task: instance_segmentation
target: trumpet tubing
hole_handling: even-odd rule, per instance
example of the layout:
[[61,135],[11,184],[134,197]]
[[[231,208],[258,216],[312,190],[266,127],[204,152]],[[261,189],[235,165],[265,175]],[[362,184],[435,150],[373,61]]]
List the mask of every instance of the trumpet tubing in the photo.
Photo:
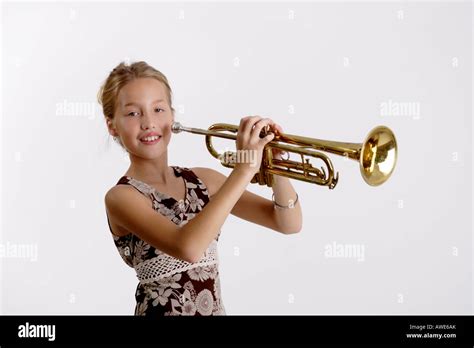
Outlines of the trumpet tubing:
[[[370,131],[363,143],[352,143],[324,140],[283,133],[275,132],[275,137],[265,147],[259,172],[255,174],[251,182],[269,186],[273,186],[273,175],[277,175],[328,187],[332,190],[338,182],[339,174],[335,172],[331,160],[324,152],[346,157],[358,161],[361,175],[366,183],[372,186],[379,186],[389,179],[396,165],[397,159],[397,143],[394,133],[386,126],[377,126]],[[237,136],[238,126],[224,123],[217,123],[210,126],[207,130],[198,128],[184,127],[178,122],[174,122],[171,128],[173,133],[187,132],[195,134],[205,135],[206,147],[212,156],[221,160],[222,165],[229,168],[233,168],[235,164],[221,159],[232,157],[234,153],[220,154],[214,147],[212,143],[212,137],[218,137],[232,140],[236,140]],[[273,158],[272,149],[278,149],[290,153],[299,154],[301,161],[286,159]],[[308,157],[319,159],[324,163],[325,167],[315,168],[310,162]],[[268,130],[263,129],[261,136],[265,135]]]

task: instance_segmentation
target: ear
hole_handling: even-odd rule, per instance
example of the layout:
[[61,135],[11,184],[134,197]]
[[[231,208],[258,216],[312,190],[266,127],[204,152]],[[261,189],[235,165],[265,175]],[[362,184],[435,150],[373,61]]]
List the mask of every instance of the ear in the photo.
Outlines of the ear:
[[116,130],[113,120],[107,117],[106,119],[107,127],[110,135],[111,134],[113,136],[117,136],[119,135]]

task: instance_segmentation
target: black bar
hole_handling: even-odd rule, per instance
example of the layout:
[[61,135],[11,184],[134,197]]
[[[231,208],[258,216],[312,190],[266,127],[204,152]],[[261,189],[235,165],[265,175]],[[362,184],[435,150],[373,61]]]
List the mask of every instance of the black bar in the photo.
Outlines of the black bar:
[[[283,344],[287,346],[325,344],[335,345],[378,344],[422,346],[474,347],[474,316],[303,316],[235,316],[231,315],[216,317],[163,317],[155,318],[131,316],[0,316],[0,348],[31,345],[38,347],[59,345],[110,344],[173,346],[184,344],[226,345],[235,343],[246,344]],[[45,325],[54,325],[54,341],[52,326]]]

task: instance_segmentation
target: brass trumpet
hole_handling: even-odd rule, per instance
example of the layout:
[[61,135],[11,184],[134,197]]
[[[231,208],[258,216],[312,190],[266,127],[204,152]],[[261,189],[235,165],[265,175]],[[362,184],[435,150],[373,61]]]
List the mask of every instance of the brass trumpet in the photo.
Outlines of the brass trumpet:
[[[334,169],[330,158],[321,151],[343,156],[359,162],[361,174],[366,183],[372,186],[380,185],[389,179],[395,167],[397,160],[397,142],[394,134],[387,126],[378,126],[371,130],[362,143],[351,143],[323,140],[281,133],[276,130],[271,130],[269,126],[262,129],[261,138],[271,132],[275,134],[274,138],[265,146],[259,172],[258,171],[250,182],[271,187],[273,183],[273,175],[277,175],[328,187],[333,190],[339,180],[339,173],[334,173]],[[238,126],[224,123],[213,124],[207,130],[182,126],[179,122],[174,122],[171,128],[173,133],[187,132],[204,135],[207,148],[212,156],[221,160],[222,165],[232,169],[235,165],[236,153],[230,151],[220,154],[215,150],[211,140],[213,136],[228,139],[236,140],[237,136]],[[314,167],[305,156],[321,159],[326,166],[327,172],[322,165],[320,169]],[[274,158],[272,149],[278,149],[288,153],[288,159]],[[290,160],[290,153],[301,155],[301,161]]]

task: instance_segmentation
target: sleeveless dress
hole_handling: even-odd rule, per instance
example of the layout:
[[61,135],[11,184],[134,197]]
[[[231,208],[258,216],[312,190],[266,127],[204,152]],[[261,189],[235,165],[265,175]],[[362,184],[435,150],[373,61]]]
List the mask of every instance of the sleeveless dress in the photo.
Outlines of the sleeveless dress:
[[[120,256],[127,265],[135,269],[139,281],[135,293],[136,305],[134,314],[138,316],[206,315],[225,315],[225,309],[221,299],[221,294],[218,264],[217,244],[220,234],[212,241],[199,261],[194,264],[171,256],[150,245],[132,233],[124,236],[117,236],[113,233],[107,216],[109,228]],[[209,201],[209,194],[207,188],[191,169],[172,165],[176,177],[182,177],[186,191],[185,198],[178,201],[172,197],[158,191],[152,186],[128,176],[122,176],[116,184],[130,185],[152,200],[154,210],[166,217],[179,226],[183,226],[197,214]]]

